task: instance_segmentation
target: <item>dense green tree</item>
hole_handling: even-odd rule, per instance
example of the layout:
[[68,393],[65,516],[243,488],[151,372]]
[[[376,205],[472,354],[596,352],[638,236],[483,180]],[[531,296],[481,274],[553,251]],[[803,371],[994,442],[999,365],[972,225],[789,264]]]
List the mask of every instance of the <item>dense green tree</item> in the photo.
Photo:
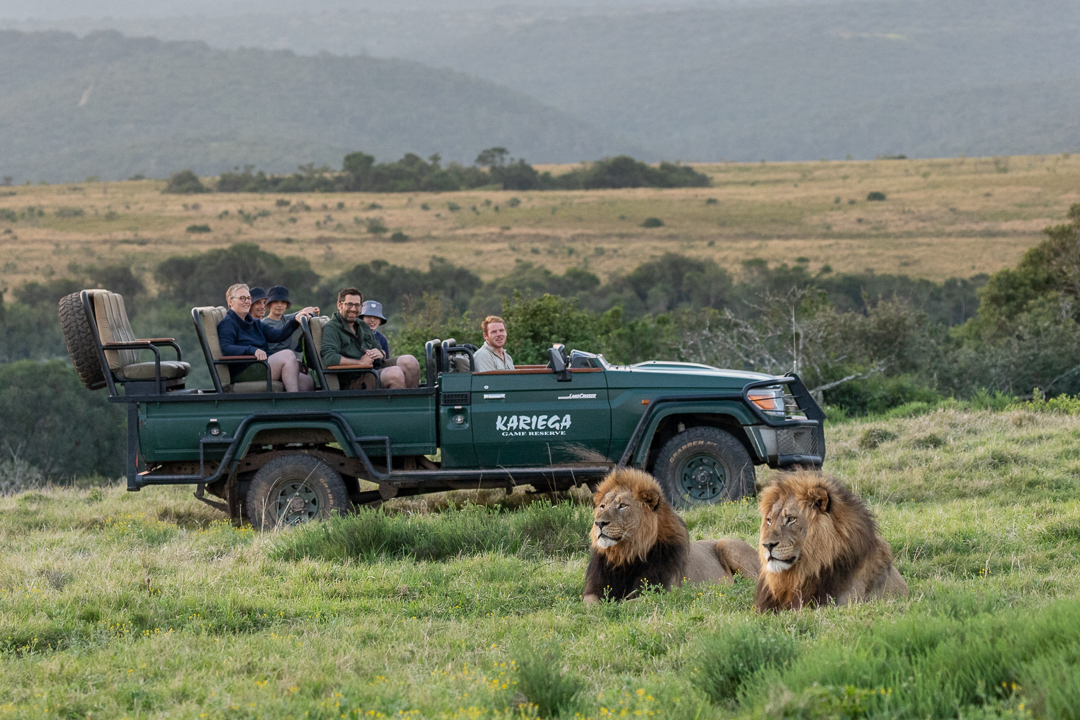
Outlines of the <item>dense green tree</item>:
[[272,253],[260,250],[258,245],[250,243],[239,243],[225,249],[213,250],[196,256],[174,256],[164,261],[155,269],[154,276],[161,287],[162,296],[174,301],[202,305],[224,305],[226,288],[236,283],[268,287],[278,284],[288,287],[295,302],[311,299],[318,276],[305,258],[289,257],[282,258]]
[[114,477],[122,473],[124,465],[124,418],[122,405],[109,404],[106,393],[85,391],[72,367],[60,361],[41,362],[25,360],[0,366],[0,450],[8,456],[17,456],[39,470],[48,478],[57,479],[98,474]]

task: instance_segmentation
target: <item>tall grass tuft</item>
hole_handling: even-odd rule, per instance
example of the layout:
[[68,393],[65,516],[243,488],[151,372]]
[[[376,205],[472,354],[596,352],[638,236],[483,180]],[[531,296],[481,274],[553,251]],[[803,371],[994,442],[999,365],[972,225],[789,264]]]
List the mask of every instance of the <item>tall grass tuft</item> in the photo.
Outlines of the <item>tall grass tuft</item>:
[[581,679],[562,667],[562,658],[558,648],[552,645],[541,648],[526,645],[521,647],[516,654],[520,658],[517,662],[518,674],[517,687],[530,703],[537,706],[537,714],[541,717],[573,717],[580,708],[581,694],[584,689],[584,683]]
[[563,556],[587,550],[587,535],[592,516],[588,508],[567,503],[551,506],[535,503],[518,512],[505,514],[484,506],[468,505],[460,509],[452,507],[442,513],[424,516],[387,515],[376,510],[362,509],[353,514],[298,528],[281,536],[270,553],[276,559],[295,560],[307,557],[331,560],[351,558],[372,561],[381,558],[413,557],[418,560],[438,560],[463,555],[493,552],[524,557]]
[[[815,715],[825,711],[843,713],[842,707],[854,703],[859,713],[871,718],[953,718],[964,708],[995,706],[1012,698],[1025,681],[1040,689],[1042,701],[1056,706],[1080,695],[1075,662],[1080,648],[1080,601],[1059,601],[1034,615],[1029,609],[996,614],[979,613],[965,617],[929,616],[914,613],[892,624],[880,623],[853,643],[850,638],[825,637],[814,647],[806,649],[787,669],[763,673],[748,691],[758,709],[777,716]],[[1061,662],[1049,661],[1060,653]],[[1046,717],[1069,717],[1048,713]]]
[[733,705],[737,700],[746,682],[765,669],[778,669],[784,667],[795,658],[798,650],[797,642],[789,634],[754,624],[747,624],[723,628],[719,634],[704,638],[694,673],[696,683],[714,703]]

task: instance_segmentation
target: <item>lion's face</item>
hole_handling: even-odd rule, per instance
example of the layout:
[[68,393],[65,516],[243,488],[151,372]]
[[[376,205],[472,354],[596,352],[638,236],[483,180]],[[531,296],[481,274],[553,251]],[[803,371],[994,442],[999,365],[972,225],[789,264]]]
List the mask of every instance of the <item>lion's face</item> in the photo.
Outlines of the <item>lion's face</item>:
[[594,500],[594,523],[591,534],[594,545],[603,551],[622,542],[637,545],[644,543],[650,546],[655,542],[657,524],[653,507],[646,505],[642,498],[638,497],[641,493],[625,487],[616,487],[603,494],[598,493]]
[[763,567],[767,572],[779,574],[789,570],[799,561],[810,529],[810,524],[816,520],[816,508],[809,508],[794,495],[779,496],[768,504],[762,503],[762,522],[760,532],[760,553]]

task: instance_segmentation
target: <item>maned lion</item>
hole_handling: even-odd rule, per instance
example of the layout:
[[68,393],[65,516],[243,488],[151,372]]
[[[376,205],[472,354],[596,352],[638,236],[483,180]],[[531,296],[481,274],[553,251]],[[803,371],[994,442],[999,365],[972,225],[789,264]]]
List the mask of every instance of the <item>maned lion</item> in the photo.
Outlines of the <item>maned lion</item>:
[[599,486],[594,495],[594,524],[590,534],[593,551],[585,575],[584,601],[597,604],[602,599],[628,600],[637,597],[646,586],[670,588],[683,582],[698,583],[712,581],[729,584],[735,571],[754,578],[759,572],[758,556],[749,544],[739,539],[690,541],[686,524],[673,510],[653,477],[642,471],[623,468],[611,472]]
[[761,515],[760,544],[761,569],[756,592],[756,610],[761,611],[801,608],[806,605],[822,605],[832,602],[841,605],[882,597],[908,595],[907,585],[892,563],[893,558],[890,545],[879,536],[874,518],[861,500],[838,481],[815,472],[797,471],[781,475],[761,493],[758,507]]

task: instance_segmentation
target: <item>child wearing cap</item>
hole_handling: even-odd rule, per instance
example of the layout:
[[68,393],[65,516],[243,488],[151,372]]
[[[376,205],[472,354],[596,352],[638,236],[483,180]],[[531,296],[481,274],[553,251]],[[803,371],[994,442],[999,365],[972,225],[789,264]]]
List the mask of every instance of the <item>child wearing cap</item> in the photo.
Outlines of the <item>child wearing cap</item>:
[[[388,339],[377,329],[387,322],[383,310],[381,303],[374,301],[365,301],[360,312],[360,319],[367,324],[372,331],[384,354],[385,358],[390,359],[389,345]],[[386,364],[391,365],[395,364],[393,361]]]

